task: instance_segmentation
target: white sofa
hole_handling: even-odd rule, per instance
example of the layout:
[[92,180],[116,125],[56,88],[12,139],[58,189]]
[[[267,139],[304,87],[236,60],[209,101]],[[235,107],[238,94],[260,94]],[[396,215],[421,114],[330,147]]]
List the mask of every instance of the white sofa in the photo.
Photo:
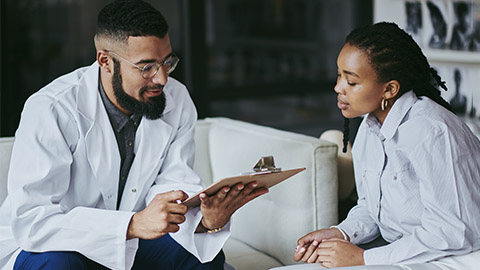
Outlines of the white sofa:
[[10,155],[12,150],[14,139],[14,137],[2,137],[4,138],[0,138],[0,205],[4,200],[7,195],[7,174],[10,161]]
[[298,238],[316,229],[328,227],[337,223],[337,145],[317,138],[224,118],[208,118],[197,122],[195,141],[196,147],[195,169],[208,186],[212,179],[216,180],[251,170],[260,157],[270,155],[274,156],[276,166],[286,170],[305,166],[306,170],[270,189],[269,193],[250,202],[234,214],[232,224],[232,235],[225,247],[227,261],[239,270],[262,270],[277,266],[293,264],[293,254]]
[[[241,270],[267,269],[271,267],[293,264],[293,254],[298,238],[311,231],[337,224],[337,145],[317,138],[224,118],[207,118],[197,122],[195,138],[196,146],[195,170],[202,178],[207,186],[214,180],[250,171],[261,156],[273,155],[276,166],[286,170],[305,166],[306,170],[272,188],[269,193],[249,203],[234,214],[232,225],[232,235],[224,247],[228,263]],[[0,138],[0,203],[6,197],[6,178],[13,138]]]

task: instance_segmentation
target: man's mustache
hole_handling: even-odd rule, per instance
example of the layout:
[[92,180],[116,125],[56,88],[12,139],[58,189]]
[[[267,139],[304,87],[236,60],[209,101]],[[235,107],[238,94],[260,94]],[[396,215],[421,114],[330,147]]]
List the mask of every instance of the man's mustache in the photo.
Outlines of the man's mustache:
[[158,90],[156,91],[161,90],[164,88],[164,85],[158,84],[157,85],[151,86],[145,86],[140,89],[140,94],[144,94],[144,92],[151,90]]

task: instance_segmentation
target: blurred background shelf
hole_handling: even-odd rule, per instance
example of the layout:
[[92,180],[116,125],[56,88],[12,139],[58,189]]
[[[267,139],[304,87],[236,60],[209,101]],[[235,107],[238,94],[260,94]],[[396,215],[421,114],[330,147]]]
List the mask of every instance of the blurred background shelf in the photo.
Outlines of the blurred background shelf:
[[[172,76],[186,84],[197,107],[200,118],[212,116],[224,116],[314,136],[319,136],[325,129],[343,129],[343,118],[336,105],[336,96],[333,90],[336,78],[336,57],[344,42],[345,37],[352,29],[373,22],[373,0],[190,0],[164,1],[146,0],[162,12],[171,27],[169,33],[173,49],[182,60]],[[28,1],[2,0],[0,4],[1,21],[0,136],[11,136],[15,132],[25,100],[32,94],[57,77],[79,67],[89,65],[95,61],[93,38],[98,11],[111,0],[85,1],[54,1],[48,0]]]

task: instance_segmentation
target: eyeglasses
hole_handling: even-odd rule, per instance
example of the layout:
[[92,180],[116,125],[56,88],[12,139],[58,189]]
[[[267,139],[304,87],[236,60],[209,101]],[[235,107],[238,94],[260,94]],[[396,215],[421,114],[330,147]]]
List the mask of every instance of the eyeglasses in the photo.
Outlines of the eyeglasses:
[[163,67],[167,74],[168,75],[173,72],[177,65],[180,60],[173,52],[160,62],[149,63],[142,67],[139,66],[131,62],[113,51],[106,51],[118,57],[122,60],[128,63],[138,69],[142,71],[142,77],[145,79],[150,79],[154,77],[157,73],[160,67]]

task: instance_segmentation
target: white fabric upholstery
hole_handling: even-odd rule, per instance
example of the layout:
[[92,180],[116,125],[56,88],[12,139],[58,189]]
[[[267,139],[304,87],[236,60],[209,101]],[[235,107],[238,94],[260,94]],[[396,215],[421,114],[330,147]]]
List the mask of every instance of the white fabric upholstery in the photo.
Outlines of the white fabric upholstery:
[[[311,231],[329,226],[337,223],[337,148],[335,144],[312,137],[224,118],[209,118],[198,121],[196,133],[197,152],[195,169],[208,186],[212,179],[217,180],[251,170],[260,157],[274,155],[276,166],[286,170],[306,166],[306,170],[272,188],[269,193],[247,204],[234,215],[232,225],[232,236],[225,248],[227,261],[240,270],[267,269],[281,264],[286,265],[294,263],[293,254],[298,238]],[[211,167],[211,172],[205,171],[205,167]],[[208,151],[204,148],[208,144]]]
[[[286,170],[305,166],[306,170],[272,188],[269,193],[247,204],[234,215],[232,223],[232,236],[227,242],[224,249],[228,262],[240,270],[261,270],[294,263],[293,254],[298,238],[311,231],[337,224],[337,148],[335,144],[312,137],[274,129],[224,118],[211,118],[198,121],[195,134],[196,146],[195,170],[208,186],[212,181],[250,171],[261,156],[274,155],[276,166]],[[0,203],[4,200],[6,193],[7,174],[13,138],[1,138],[0,143]]]
[[226,255],[229,264],[237,266],[237,269],[267,269],[274,266],[283,266],[280,262],[274,258],[264,253],[249,246],[243,242],[234,238],[230,238],[225,245],[223,249]]
[[344,200],[351,196],[354,191],[355,187],[354,173],[353,164],[353,159],[351,151],[351,144],[352,143],[348,142],[347,148],[345,153],[343,153],[343,132],[338,130],[327,130],[321,134],[320,139],[332,142],[338,145],[338,150],[337,163],[338,179],[338,183],[339,187],[338,192],[338,200]]
[[8,168],[9,166],[11,153],[13,145],[14,139],[13,137],[3,137],[5,138],[0,138],[0,204],[3,203],[4,199],[6,198],[7,192],[7,182]]

